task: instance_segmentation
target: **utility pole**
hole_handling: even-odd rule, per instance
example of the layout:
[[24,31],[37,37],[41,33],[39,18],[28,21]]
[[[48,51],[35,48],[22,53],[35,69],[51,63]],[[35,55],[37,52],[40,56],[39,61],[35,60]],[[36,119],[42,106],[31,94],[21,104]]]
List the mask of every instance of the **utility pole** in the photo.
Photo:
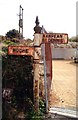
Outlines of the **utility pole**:
[[[23,11],[24,9],[22,7],[22,24],[23,22]],[[22,25],[22,39],[23,37],[23,23]]]
[[19,39],[23,38],[23,10],[24,10],[20,4],[19,11],[19,36],[20,34]]

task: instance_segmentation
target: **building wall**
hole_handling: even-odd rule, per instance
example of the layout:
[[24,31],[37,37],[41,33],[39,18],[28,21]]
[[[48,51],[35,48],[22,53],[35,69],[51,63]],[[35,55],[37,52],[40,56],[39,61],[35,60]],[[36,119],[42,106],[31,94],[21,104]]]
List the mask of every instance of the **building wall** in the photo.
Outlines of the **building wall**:
[[74,56],[74,52],[77,50],[74,48],[52,48],[52,59],[72,59],[70,58]]

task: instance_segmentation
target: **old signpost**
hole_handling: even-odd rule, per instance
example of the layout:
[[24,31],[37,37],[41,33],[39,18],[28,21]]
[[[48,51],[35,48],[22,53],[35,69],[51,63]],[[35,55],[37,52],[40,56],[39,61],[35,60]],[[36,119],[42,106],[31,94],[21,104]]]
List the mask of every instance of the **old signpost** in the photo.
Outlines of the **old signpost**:
[[34,52],[34,48],[33,47],[21,46],[9,46],[8,49],[8,54],[11,55],[28,55],[33,56]]
[[36,17],[36,26],[34,28],[35,33],[34,34],[34,46],[30,47],[24,46],[9,46],[8,49],[8,54],[11,55],[29,55],[33,56],[34,60],[34,77],[33,84],[34,82],[33,86],[34,98],[34,102],[35,110],[38,111],[39,109],[39,69],[40,61],[42,61],[43,59],[44,65],[44,88],[45,94],[46,108],[46,112],[48,112],[49,107],[48,102],[49,104],[50,92],[51,85],[52,79],[52,52],[51,43],[54,44],[66,44],[68,41],[68,34],[62,33],[41,33],[41,29],[42,30],[40,26],[39,25],[38,17]]
[[67,44],[68,42],[68,34],[64,33],[45,33],[47,34],[43,34],[43,39],[44,41],[42,42],[46,42],[54,44]]
[[[44,64],[44,87],[45,95],[46,107],[46,111],[47,113],[49,108],[50,92],[51,88],[52,76],[52,54],[51,43],[54,44],[64,44],[68,42],[68,35],[63,33],[47,33],[43,34],[35,33],[34,36],[34,44],[35,50],[38,49],[39,45],[41,48],[42,53],[41,54],[43,58]],[[39,108],[39,97],[38,99],[39,93],[39,76],[37,76],[34,78],[34,80],[36,87],[33,88],[37,91],[34,92],[36,93],[34,97],[35,99],[35,106],[37,111],[38,109],[36,108]],[[35,65],[36,71],[34,72],[38,75],[40,74],[38,74],[39,62],[37,58],[36,61],[37,65]]]

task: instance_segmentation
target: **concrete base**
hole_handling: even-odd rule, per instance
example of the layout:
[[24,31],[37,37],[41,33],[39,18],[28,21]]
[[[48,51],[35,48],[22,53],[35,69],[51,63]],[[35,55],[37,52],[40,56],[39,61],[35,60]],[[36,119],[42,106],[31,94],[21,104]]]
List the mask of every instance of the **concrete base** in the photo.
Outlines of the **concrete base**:
[[68,117],[73,118],[77,118],[78,120],[78,111],[66,109],[64,108],[57,108],[55,107],[53,108],[54,107],[50,108],[49,113],[50,113],[54,114],[52,113],[56,114]]

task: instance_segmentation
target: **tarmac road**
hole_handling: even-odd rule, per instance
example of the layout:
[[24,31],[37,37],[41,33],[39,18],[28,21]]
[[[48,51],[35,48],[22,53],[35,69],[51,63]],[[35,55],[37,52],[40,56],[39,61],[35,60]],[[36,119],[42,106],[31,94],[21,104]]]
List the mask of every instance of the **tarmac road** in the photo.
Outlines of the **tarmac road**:
[[70,60],[71,61],[65,60],[54,60],[52,61],[53,67],[53,76],[51,90],[50,97],[51,95],[50,102],[50,107],[59,107],[64,108],[71,109],[75,110],[78,109],[77,95],[78,91],[77,85],[78,81],[77,83],[77,78],[78,72],[77,74],[78,68],[78,64],[77,64]]

